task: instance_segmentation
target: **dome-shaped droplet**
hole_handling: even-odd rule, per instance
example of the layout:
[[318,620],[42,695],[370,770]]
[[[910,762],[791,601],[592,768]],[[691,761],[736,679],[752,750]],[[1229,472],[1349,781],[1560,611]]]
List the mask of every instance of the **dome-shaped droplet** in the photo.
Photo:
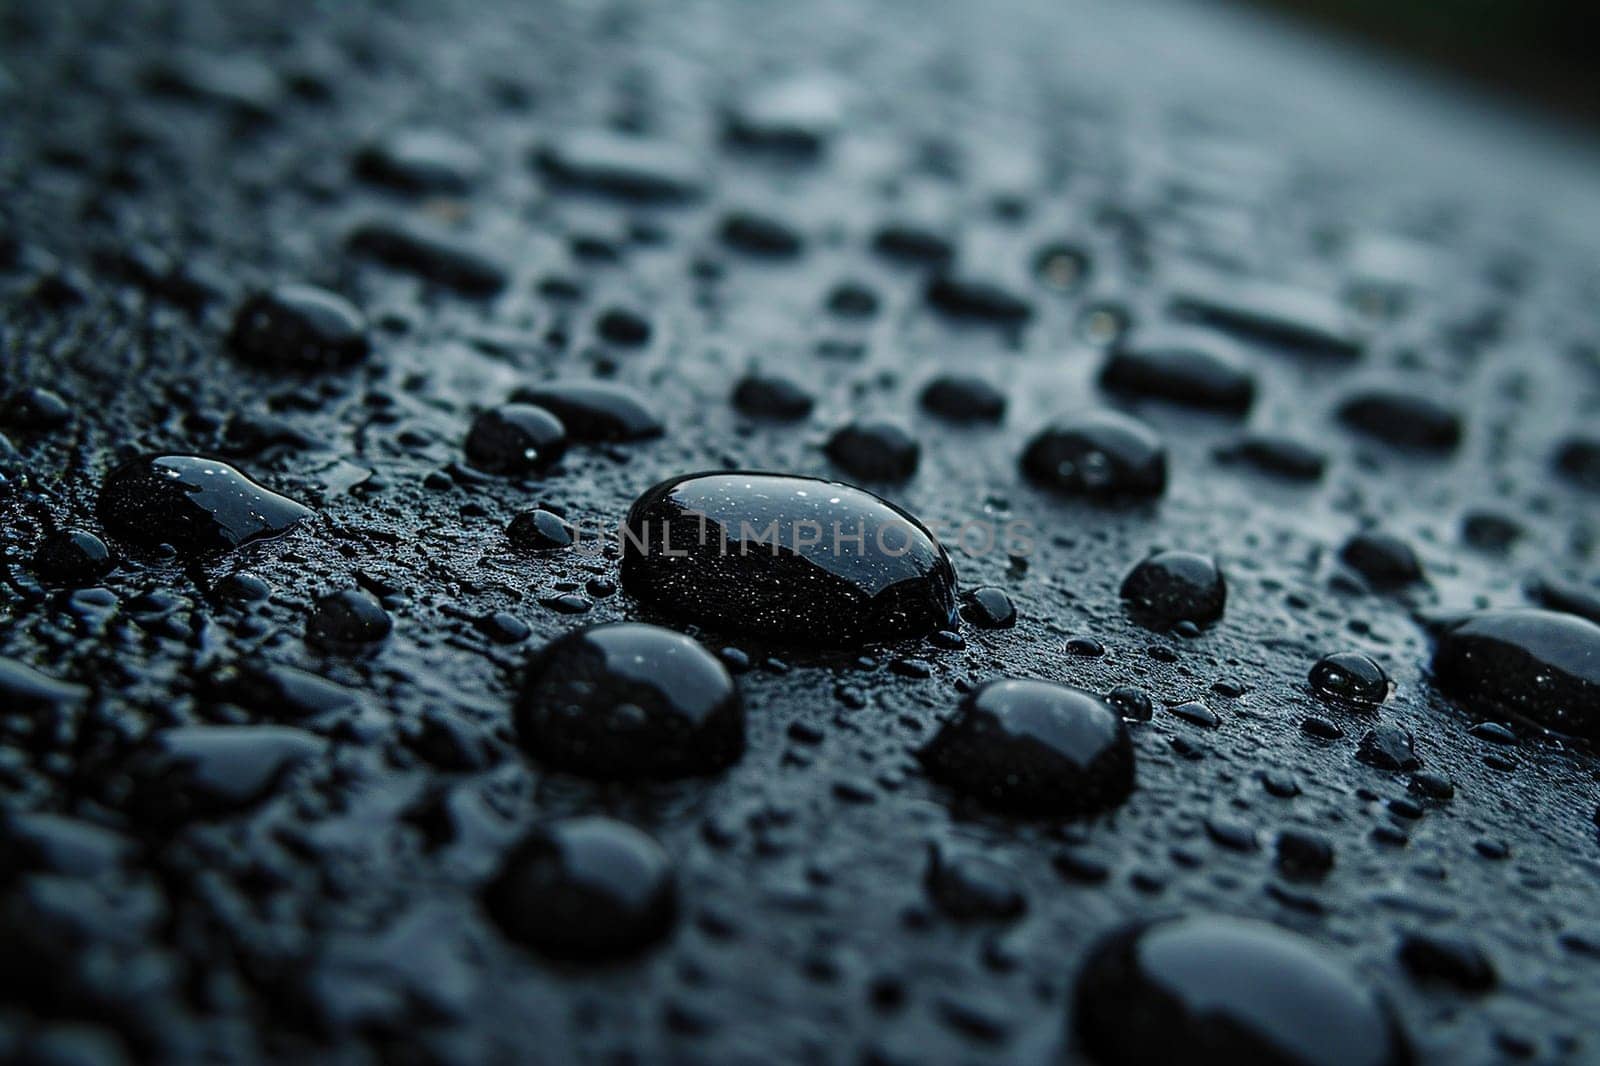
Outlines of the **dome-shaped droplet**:
[[168,544],[184,555],[229,550],[254,541],[281,535],[312,514],[306,507],[261,487],[229,464],[196,456],[170,455],[138,459],[119,467],[107,476],[98,495],[98,515],[105,529],[116,537],[146,549]]
[[474,420],[464,443],[465,454],[474,467],[492,473],[519,475],[534,474],[547,468],[564,453],[567,441],[565,428],[561,421],[545,409],[527,404],[510,403],[484,411]]
[[892,421],[877,418],[849,423],[835,430],[825,445],[826,454],[846,474],[866,482],[896,483],[906,481],[915,474],[920,456],[920,443],[906,428]]
[[627,592],[664,611],[722,629],[840,647],[916,636],[952,627],[955,611],[956,577],[948,556],[936,539],[912,515],[865,491],[837,482],[771,473],[718,472],[683,476],[656,485],[634,502],[626,522],[621,576]]
[[1119,714],[1100,697],[1078,689],[1034,680],[998,680],[969,693],[957,711],[919,755],[931,776],[992,807],[1031,814],[1058,815],[1089,813],[1117,805],[1125,799],[1134,785],[1134,755],[1127,728]]
[[88,531],[79,529],[65,529],[48,535],[33,553],[31,568],[36,577],[45,584],[69,587],[80,587],[93,584],[112,570],[115,563],[107,547],[101,539]]
[[307,625],[307,641],[325,650],[340,652],[358,650],[385,640],[392,628],[392,620],[380,602],[365,590],[351,588],[335,591],[317,600]]
[[485,891],[485,907],[507,936],[547,955],[579,962],[598,961],[633,954],[662,938],[671,928],[677,907],[673,862],[654,839],[634,827],[605,817],[576,817],[538,827],[512,850]]
[[1121,586],[1121,594],[1132,616],[1143,624],[1158,629],[1171,627],[1183,622],[1205,625],[1221,617],[1226,599],[1226,583],[1214,560],[1196,553],[1181,551],[1164,551],[1144,559],[1131,570]]
[[618,622],[568,634],[545,647],[532,661],[515,711],[516,727],[523,744],[550,766],[600,778],[674,777],[712,773],[733,764],[744,750],[744,713],[738,692],[723,663],[691,638],[658,626]]
[[1324,698],[1342,703],[1373,706],[1383,703],[1390,695],[1392,683],[1383,668],[1368,656],[1354,652],[1340,652],[1323,657],[1311,668],[1308,679],[1312,689]]
[[1477,612],[1445,628],[1438,638],[1432,665],[1435,685],[1460,700],[1473,712],[1487,716],[1510,712],[1558,731],[1600,742],[1600,626],[1574,615],[1537,609],[1504,609]]
[[230,348],[241,360],[263,368],[284,371],[333,370],[351,366],[365,359],[369,350],[366,319],[351,303],[333,293],[307,285],[284,285],[248,298],[237,310],[229,338]]
[[1154,431],[1140,421],[1112,412],[1097,412],[1053,424],[1033,438],[1021,459],[1023,473],[1036,484],[1061,495],[1081,497],[1100,502],[1119,502],[1155,498],[1164,492],[1167,478],[1166,449]]
[[1407,1042],[1390,1008],[1356,972],[1332,958],[1307,939],[1264,923],[1208,915],[1133,925],[1105,937],[1092,950],[1077,979],[1074,1000],[1074,1031],[1083,1051],[1096,1063],[1274,1063],[1289,1066],[1400,1066],[1411,1061]]

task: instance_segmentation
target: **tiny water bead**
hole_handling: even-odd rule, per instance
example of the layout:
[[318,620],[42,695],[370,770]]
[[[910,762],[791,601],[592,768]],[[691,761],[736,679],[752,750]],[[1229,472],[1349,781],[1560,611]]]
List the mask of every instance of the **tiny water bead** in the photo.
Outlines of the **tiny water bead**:
[[447,229],[406,218],[385,218],[360,223],[346,235],[345,246],[354,255],[377,262],[394,270],[410,274],[469,298],[490,298],[501,292],[510,281],[511,270],[506,263]]
[[98,515],[104,528],[114,536],[142,548],[153,549],[165,544],[186,555],[230,550],[258,540],[280,536],[314,513],[302,505],[262,487],[228,464],[198,456],[166,455],[132,460],[108,474],[98,494]]
[[1533,608],[1482,610],[1450,623],[1438,635],[1432,665],[1434,682],[1440,690],[1460,700],[1472,712],[1486,717],[1511,713],[1554,730],[1600,742],[1600,625],[1575,615]]
[[1073,815],[1097,812],[1120,804],[1134,788],[1134,754],[1127,728],[1118,712],[1092,692],[1033,680],[997,680],[984,685],[964,698],[956,713],[918,754],[930,776],[989,806],[1018,813],[1044,815]]
[[1226,599],[1226,583],[1214,560],[1196,553],[1181,551],[1164,551],[1148,557],[1136,565],[1123,580],[1120,593],[1132,617],[1149,628],[1164,629],[1186,622],[1204,626],[1222,617]]
[[1392,682],[1379,664],[1369,657],[1355,652],[1340,652],[1323,657],[1311,668],[1308,679],[1313,690],[1322,697],[1337,702],[1359,705],[1376,706],[1387,700],[1392,691]]
[[920,636],[953,626],[956,604],[956,575],[944,548],[915,517],[867,491],[837,482],[775,473],[712,472],[672,478],[647,490],[631,507],[626,522],[621,570],[624,589],[642,601],[669,613],[716,628],[791,638],[812,644],[848,646]]
[[636,954],[669,934],[676,915],[676,882],[672,859],[651,836],[625,823],[598,815],[562,819],[538,827],[512,849],[484,891],[485,908],[507,937],[548,956],[575,962],[600,962]]
[[307,285],[284,285],[248,298],[237,310],[229,337],[230,348],[240,360],[262,368],[283,371],[337,370],[352,366],[367,358],[369,347],[366,318],[350,303],[336,294]]
[[1401,1066],[1412,1061],[1408,1043],[1389,1005],[1354,972],[1307,939],[1265,923],[1218,916],[1192,916],[1131,925],[1104,937],[1091,951],[1078,976],[1074,993],[1074,1033],[1091,1061],[1105,1064],[1187,1062],[1214,1064],[1258,1062],[1301,1066]]
[[116,564],[104,542],[91,532],[79,529],[65,529],[49,534],[36,549],[31,560],[31,570],[43,584],[65,587],[81,587],[93,584],[112,570]]
[[1129,502],[1157,498],[1165,491],[1167,476],[1167,451],[1159,436],[1145,424],[1128,416],[1109,411],[1091,413],[1053,424],[1032,438],[1021,460],[1022,471],[1033,483],[1060,495],[1107,503]]
[[365,145],[355,154],[353,171],[364,180],[410,194],[440,193],[457,194],[467,192],[485,167],[483,157],[472,145],[447,133],[435,129],[414,128],[395,130]]
[[598,778],[669,778],[713,773],[735,763],[744,750],[744,711],[738,691],[724,664],[693,639],[659,626],[617,622],[571,633],[549,644],[531,662],[515,710],[516,729],[523,744],[543,761],[555,767]]
[[559,418],[543,408],[529,404],[509,403],[481,412],[473,422],[464,443],[465,456],[474,467],[489,473],[516,475],[536,474],[545,470],[564,454],[567,442],[566,428]]

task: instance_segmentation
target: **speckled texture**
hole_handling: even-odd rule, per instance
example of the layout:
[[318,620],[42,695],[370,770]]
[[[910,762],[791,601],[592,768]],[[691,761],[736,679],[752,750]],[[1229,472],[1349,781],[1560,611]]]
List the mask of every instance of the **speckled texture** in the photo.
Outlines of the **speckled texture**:
[[[1206,5],[1032,2],[482,3],[72,3],[0,8],[0,322],[3,548],[0,1057],[80,1052],[90,1061],[711,1062],[1070,1062],[1072,985],[1092,944],[1124,923],[1177,913],[1255,917],[1296,931],[1392,1003],[1422,1062],[1582,1061],[1600,1054],[1600,857],[1594,753],[1512,721],[1507,745],[1432,687],[1425,612],[1548,601],[1567,611],[1595,600],[1597,329],[1600,193],[1594,151],[1240,14]],[[746,712],[745,753],[726,773],[665,783],[601,783],[544,770],[517,745],[510,714],[530,654],[581,624],[667,620],[619,591],[616,552],[518,550],[504,532],[516,512],[549,507],[593,539],[652,484],[695,470],[752,468],[845,479],[822,448],[839,424],[899,419],[921,447],[914,475],[880,492],[945,538],[963,588],[1004,587],[1020,611],[1016,627],[834,653],[690,629],[734,669]],[[1138,789],[1105,816],[1051,823],[987,813],[926,778],[915,756],[972,685],[998,675],[1149,692],[1154,716],[1130,723]],[[536,822],[600,813],[642,828],[671,857],[678,913],[663,943],[602,968],[548,961],[507,938],[482,907],[482,888]],[[170,562],[120,543],[96,519],[99,485],[121,461],[153,454],[213,454],[316,513],[279,538]],[[540,382],[600,376],[633,387],[664,423],[662,436],[575,433],[558,466],[522,478],[473,471],[461,446],[475,415]],[[1052,496],[1024,479],[1018,458],[1045,424],[1108,406],[1136,414],[1166,441],[1169,478],[1160,500],[1109,509]],[[1248,417],[1101,392],[1104,349],[1120,326],[1167,322],[1179,311],[1228,337],[1254,385]],[[235,309],[281,284],[312,284],[347,299],[371,324],[369,354],[351,369],[266,369],[229,351]],[[1201,633],[1153,634],[1125,614],[1119,583],[1154,548],[1214,556],[1228,584],[1225,614]],[[104,535],[122,565],[78,592],[40,585],[28,560],[57,527]],[[1376,712],[1323,703],[1306,680],[1318,658],[1344,650],[1372,656],[1397,685]],[[1379,593],[1338,558],[1348,536],[1374,526],[1414,546],[1427,581]],[[930,844],[980,854],[1004,904],[958,920],[929,885]],[[1423,933],[1480,948],[1499,977],[1489,993],[1417,976],[1399,945]],[[357,588],[382,604],[388,635],[332,650],[306,641],[314,603]],[[976,374],[1005,393],[1001,421],[950,422],[918,404],[935,376]],[[816,401],[801,421],[749,418],[729,398],[749,371],[784,375]],[[990,552],[955,535],[976,520],[1031,528],[1030,544]],[[1237,443],[1253,432],[1305,444],[1289,479]],[[1406,732],[1422,769],[1387,771],[1356,755]],[[1344,416],[1353,396],[1377,396],[1401,421]],[[647,145],[593,139],[606,126],[647,134]]]

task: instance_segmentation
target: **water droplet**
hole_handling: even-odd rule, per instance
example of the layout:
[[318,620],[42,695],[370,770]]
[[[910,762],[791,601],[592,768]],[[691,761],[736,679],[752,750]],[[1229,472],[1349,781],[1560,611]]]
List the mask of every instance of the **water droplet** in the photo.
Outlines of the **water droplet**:
[[543,408],[527,404],[510,403],[484,411],[474,420],[464,443],[464,453],[473,466],[489,473],[525,475],[543,472],[565,453],[567,440],[565,427],[560,419]]
[[942,842],[931,846],[925,882],[930,896],[943,912],[953,918],[964,921],[1013,919],[1026,911],[1026,902],[1015,871],[1004,863],[969,848]]
[[646,203],[667,203],[688,200],[701,195],[703,176],[695,155],[673,144],[641,137],[621,135],[602,130],[582,130],[554,139],[537,151],[534,161],[554,184],[613,198]]
[[804,237],[794,226],[774,216],[749,210],[733,211],[724,217],[719,228],[720,239],[726,246],[750,255],[774,258],[789,258],[799,255],[804,249]]
[[969,590],[962,595],[961,617],[978,628],[989,629],[1011,628],[1016,623],[1017,611],[1008,593],[1003,589],[993,586],[981,586]]
[[1357,760],[1375,768],[1387,771],[1407,771],[1419,768],[1422,764],[1415,752],[1415,743],[1413,735],[1401,726],[1385,723],[1367,731],[1362,736],[1356,756]]
[[870,420],[849,423],[836,429],[826,443],[825,450],[829,458],[848,474],[864,481],[891,483],[903,482],[914,475],[920,458],[920,444],[906,428],[892,421]]
[[1109,350],[1098,379],[1102,387],[1114,393],[1146,397],[1237,415],[1247,414],[1254,401],[1256,389],[1255,378],[1240,356],[1217,339],[1192,331],[1171,330],[1152,332],[1142,329]]
[[952,625],[955,607],[955,574],[945,550],[913,516],[866,491],[836,482],[780,474],[725,472],[677,477],[651,488],[635,502],[627,518],[622,569],[624,589],[647,603],[709,626],[842,646],[920,636]]
[[1553,469],[1576,486],[1592,492],[1600,492],[1600,438],[1572,435],[1558,444],[1552,460]]
[[1059,494],[1112,503],[1156,498],[1165,490],[1167,475],[1166,450],[1158,435],[1141,421],[1112,412],[1096,412],[1053,424],[1033,438],[1022,457],[1022,471],[1034,483]]
[[1420,581],[1423,575],[1421,564],[1411,546],[1396,536],[1381,531],[1363,531],[1352,535],[1340,549],[1340,558],[1360,575],[1375,589],[1392,589]]
[[234,549],[251,542],[284,534],[313,513],[308,509],[255,483],[235,468],[219,461],[193,456],[169,455],[137,459],[117,468],[106,477],[99,494],[98,515],[110,534],[146,549],[168,544],[184,555]]
[[768,152],[792,158],[813,158],[821,153],[841,122],[843,110],[843,94],[841,86],[827,76],[807,75],[775,82],[761,87],[736,103],[726,119],[726,139],[742,149]]
[[1271,1062],[1310,1066],[1398,1066],[1411,1060],[1406,1041],[1389,1006],[1350,969],[1332,959],[1308,939],[1267,924],[1216,916],[1196,916],[1132,925],[1104,937],[1091,951],[1077,981],[1074,997],[1074,1030],[1085,1051],[1097,1062]]
[[1397,952],[1397,958],[1411,976],[1419,981],[1445,984],[1465,993],[1482,993],[1493,989],[1499,981],[1495,967],[1483,950],[1470,940],[1420,931],[1410,931],[1402,936]]
[[1034,314],[1031,303],[994,278],[967,273],[943,272],[931,279],[925,289],[925,297],[931,305],[948,316],[960,319],[978,320],[1003,325],[1016,326],[1027,322]]
[[530,665],[515,712],[516,727],[523,743],[540,759],[557,768],[599,778],[676,777],[713,773],[735,763],[744,749],[744,713],[738,691],[722,663],[690,637],[652,625],[621,623],[598,626],[566,635],[543,648]]
[[358,650],[385,640],[392,628],[392,620],[380,602],[365,590],[351,588],[335,591],[317,600],[307,625],[307,641],[327,651],[344,652]]
[[1537,609],[1508,609],[1477,612],[1447,627],[1438,635],[1433,664],[1434,683],[1444,692],[1462,701],[1472,711],[1483,716],[1517,715],[1547,727],[1600,742],[1600,625],[1572,615]]
[[638,347],[648,343],[652,333],[651,323],[644,315],[626,307],[613,307],[602,311],[596,322],[596,333],[603,339],[613,344],[625,347]]
[[1089,260],[1086,252],[1076,246],[1065,244],[1052,244],[1040,249],[1034,259],[1035,274],[1044,285],[1053,291],[1065,293],[1076,291],[1082,287],[1089,271]]
[[236,311],[229,339],[230,348],[240,359],[255,366],[280,371],[307,371],[343,369],[365,360],[369,350],[366,319],[352,304],[335,294],[308,285],[284,285],[248,298]]
[[984,685],[965,697],[957,711],[919,755],[930,776],[995,808],[1033,814],[1080,814],[1103,810],[1120,804],[1134,787],[1134,754],[1126,725],[1115,710],[1094,694],[1073,688],[1032,680],[999,680]]
[[578,962],[600,961],[635,954],[667,935],[676,913],[676,885],[672,861],[656,841],[640,830],[609,818],[591,816],[563,819],[536,828],[512,850],[485,891],[485,908],[508,937],[547,955]]
[[1146,690],[1133,686],[1117,686],[1106,695],[1107,702],[1119,712],[1124,719],[1132,721],[1149,721],[1153,714],[1153,702]]
[[737,410],[752,417],[784,421],[805,419],[811,412],[815,401],[807,391],[790,379],[779,376],[751,373],[742,378],[732,392],[732,403]]
[[660,436],[664,429],[662,421],[645,398],[632,388],[609,382],[557,381],[517,389],[512,396],[513,401],[543,407],[560,419],[572,440],[586,442],[634,441]]
[[511,273],[508,266],[487,252],[440,228],[409,219],[393,218],[368,221],[358,225],[346,236],[346,246],[351,252],[471,297],[492,297],[507,286]]
[[983,378],[971,375],[942,375],[930,381],[920,393],[920,403],[923,409],[948,421],[960,423],[977,422],[998,422],[1003,417],[1006,407],[1006,394]]
[[471,144],[442,131],[430,129],[403,129],[391,132],[361,148],[354,159],[354,172],[365,180],[413,194],[432,193],[457,194],[466,192],[474,184],[483,168],[483,158]]
[[1309,482],[1320,480],[1327,466],[1327,455],[1321,450],[1296,438],[1270,433],[1248,433],[1219,448],[1216,454],[1219,459],[1226,462],[1246,464],[1263,473],[1291,480]]
[[1123,581],[1120,592],[1132,617],[1149,628],[1166,629],[1185,621],[1203,626],[1222,617],[1226,598],[1226,582],[1212,559],[1192,552],[1164,551],[1146,558],[1136,565]]
[[523,551],[545,551],[563,548],[572,544],[575,536],[575,529],[558,515],[542,508],[521,512],[514,516],[507,528],[507,537],[513,547]]
[[1227,285],[1193,290],[1180,294],[1173,302],[1173,311],[1242,337],[1314,355],[1351,358],[1361,355],[1364,345],[1347,312],[1335,298],[1317,292],[1274,284],[1233,282]]
[[1399,389],[1373,386],[1353,392],[1340,401],[1337,412],[1340,422],[1354,431],[1397,447],[1425,452],[1446,453],[1456,450],[1463,432],[1460,416],[1456,410],[1431,396]]
[[27,387],[14,391],[8,395],[0,412],[7,426],[27,431],[44,432],[63,426],[72,420],[71,404],[55,392],[39,387]]
[[287,771],[324,751],[326,742],[313,734],[287,726],[186,726],[157,732],[149,746],[132,757],[129,772],[135,783],[134,808],[146,817],[164,822],[229,814],[258,803],[272,793]]
[[100,538],[87,531],[79,529],[66,529],[48,535],[40,544],[32,556],[31,567],[37,578],[45,584],[63,587],[82,587],[93,584],[110,572],[115,565],[108,548]]
[[1367,656],[1353,652],[1342,652],[1328,655],[1318,661],[1309,672],[1309,684],[1318,695],[1333,701],[1358,705],[1375,706],[1384,702],[1392,692],[1392,682],[1379,664]]

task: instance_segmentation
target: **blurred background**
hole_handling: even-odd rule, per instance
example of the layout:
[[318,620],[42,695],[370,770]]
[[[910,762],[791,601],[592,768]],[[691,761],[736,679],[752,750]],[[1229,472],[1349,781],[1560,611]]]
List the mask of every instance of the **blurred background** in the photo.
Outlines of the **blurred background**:
[[1296,20],[1374,45],[1521,98],[1524,102],[1555,111],[1600,128],[1600,0],[1244,0],[1249,6],[1278,11]]

